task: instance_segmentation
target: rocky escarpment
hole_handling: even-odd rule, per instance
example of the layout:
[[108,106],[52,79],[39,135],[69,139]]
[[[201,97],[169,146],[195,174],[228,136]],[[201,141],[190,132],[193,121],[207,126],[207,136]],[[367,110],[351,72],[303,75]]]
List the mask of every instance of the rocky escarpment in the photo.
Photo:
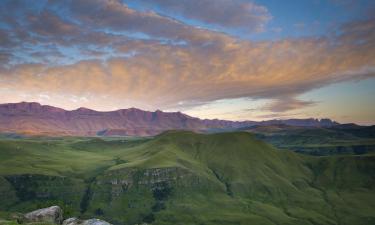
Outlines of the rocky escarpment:
[[95,185],[101,186],[102,185],[106,186],[110,186],[112,190],[111,193],[116,196],[129,189],[133,187],[138,187],[143,186],[151,188],[155,188],[158,184],[162,183],[175,184],[179,183],[180,184],[188,179],[193,177],[193,174],[189,173],[189,171],[180,168],[174,167],[168,167],[164,168],[141,169],[133,168],[126,168],[107,172],[105,175],[99,177]]
[[208,185],[208,181],[186,169],[178,167],[166,167],[164,168],[151,168],[147,169],[133,168],[126,168],[109,171],[99,177],[98,176],[93,188],[94,193],[96,189],[107,189],[109,194],[111,192],[111,200],[121,197],[121,195],[133,189],[146,189],[150,191],[161,189],[165,186],[183,188],[187,186],[192,187],[196,187]]
[[[128,220],[130,224],[152,223],[154,220],[154,214],[166,208],[166,202],[172,194],[178,194],[174,191],[178,187],[179,193],[184,187],[199,186],[205,182],[200,178],[189,171],[185,169],[174,167],[167,167],[165,168],[152,168],[148,169],[132,168],[124,168],[108,171],[102,175],[98,176],[91,185],[90,192],[90,196],[87,200],[88,207],[84,214],[88,216],[102,216],[105,218],[112,218],[109,220],[115,224],[121,224],[121,221]],[[121,213],[120,215],[111,213],[116,211]]]
[[[9,175],[2,177],[0,175],[0,198],[6,200],[0,202],[0,210],[15,211],[30,211],[36,208],[44,207],[50,205],[61,205],[68,215],[73,212],[79,211],[79,205],[85,190],[86,185],[83,180],[72,178],[64,177],[33,174],[21,174],[19,175]],[[21,208],[18,207],[22,204]]]

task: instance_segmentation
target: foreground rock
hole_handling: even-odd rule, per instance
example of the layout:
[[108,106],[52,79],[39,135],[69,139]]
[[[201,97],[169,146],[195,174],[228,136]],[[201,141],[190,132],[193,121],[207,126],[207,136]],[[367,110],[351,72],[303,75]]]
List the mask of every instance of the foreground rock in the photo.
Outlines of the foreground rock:
[[19,220],[17,217],[17,222],[22,223],[28,223],[37,224],[41,223],[69,225],[113,225],[103,220],[92,218],[94,219],[83,220],[76,218],[70,218],[63,221],[63,213],[62,209],[58,206],[52,206],[50,207],[36,210],[23,215],[22,220]]
[[113,225],[105,221],[98,219],[81,220],[76,218],[70,218],[63,221],[63,225]]
[[52,206],[50,207],[41,209],[30,212],[24,215],[24,219],[23,217],[24,222],[40,222],[47,223],[60,224],[63,220],[63,213],[62,209],[58,206]]
[[74,225],[78,224],[79,220],[80,219],[74,218],[69,218],[65,220],[64,220],[62,224],[63,225]]

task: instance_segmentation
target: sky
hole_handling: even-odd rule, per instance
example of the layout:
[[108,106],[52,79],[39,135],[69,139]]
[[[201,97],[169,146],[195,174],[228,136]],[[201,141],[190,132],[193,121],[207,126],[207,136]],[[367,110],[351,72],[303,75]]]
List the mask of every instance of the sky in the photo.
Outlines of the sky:
[[297,118],[330,118],[342,123],[375,124],[375,1],[368,0],[198,0],[47,0],[0,0],[0,103],[19,102],[38,102],[67,109],[85,107],[103,111],[134,107],[146,110],[180,111],[201,118],[237,120],[258,120]]

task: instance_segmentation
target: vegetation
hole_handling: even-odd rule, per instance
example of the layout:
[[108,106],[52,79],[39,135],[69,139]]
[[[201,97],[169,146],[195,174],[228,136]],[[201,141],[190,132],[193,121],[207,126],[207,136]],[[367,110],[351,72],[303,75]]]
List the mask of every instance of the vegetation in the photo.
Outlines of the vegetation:
[[375,152],[375,126],[366,127],[356,126],[350,126],[346,127],[342,125],[330,128],[295,127],[282,125],[280,126],[266,126],[247,129],[248,131],[256,134],[258,138],[267,142],[281,149],[286,149],[295,151],[301,153],[313,155],[321,155],[354,154],[358,155]]
[[245,132],[235,132],[204,135],[180,131],[170,131],[151,139],[67,138],[50,139],[46,138],[32,139],[20,139],[4,138],[0,143],[0,217],[8,220],[13,212],[25,212],[54,204],[62,206],[66,215],[86,218],[99,217],[115,224],[138,224],[144,222],[154,224],[203,224],[208,225],[227,224],[311,224],[363,225],[375,223],[375,154],[316,156],[301,155],[290,151],[281,151]]

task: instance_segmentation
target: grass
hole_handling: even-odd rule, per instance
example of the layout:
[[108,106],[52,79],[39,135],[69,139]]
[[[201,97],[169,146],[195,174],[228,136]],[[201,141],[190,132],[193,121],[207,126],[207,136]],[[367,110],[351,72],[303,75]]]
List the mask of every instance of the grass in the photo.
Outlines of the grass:
[[256,133],[257,137],[282,149],[293,150],[297,152],[313,155],[361,154],[375,152],[374,126],[370,127],[362,127],[354,129],[321,128],[290,127],[277,128],[277,129],[270,127],[261,127],[248,131],[251,132]]
[[151,139],[92,138],[22,139],[2,139],[0,143],[0,208],[5,214],[17,211],[23,212],[52,204],[60,204],[69,215],[85,218],[99,217],[115,224],[133,224],[145,222],[155,224],[309,224],[374,224],[375,220],[375,154],[327,156],[316,157],[297,154],[290,151],[281,151],[257,139],[254,135],[244,132],[236,132],[205,135],[179,131],[170,131]]

